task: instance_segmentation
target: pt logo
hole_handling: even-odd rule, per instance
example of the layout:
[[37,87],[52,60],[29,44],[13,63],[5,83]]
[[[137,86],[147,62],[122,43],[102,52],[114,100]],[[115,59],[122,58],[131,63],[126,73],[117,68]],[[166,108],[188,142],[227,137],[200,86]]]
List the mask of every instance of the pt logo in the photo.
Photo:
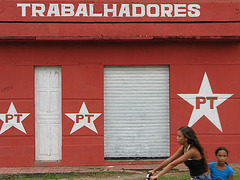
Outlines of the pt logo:
[[213,94],[208,78],[206,73],[205,72],[198,94],[178,94],[178,95],[194,107],[188,124],[189,127],[193,126],[202,116],[204,116],[209,119],[209,121],[213,123],[221,132],[223,132],[218,113],[217,108],[217,107],[233,95],[234,94]]
[[0,133],[1,134],[6,131],[12,127],[14,127],[19,130],[26,134],[27,134],[22,123],[22,121],[31,113],[19,113],[17,112],[15,107],[12,101],[11,103],[7,113],[5,114],[0,114],[0,120],[4,121],[3,122],[3,124],[1,128]]
[[80,109],[79,113],[66,113],[64,114],[70,118],[70,119],[74,121],[74,124],[72,129],[70,133],[71,134],[81,128],[85,126],[91,130],[98,134],[98,132],[94,124],[94,121],[102,114],[100,113],[89,113],[87,108],[84,102],[83,103]]
[[200,104],[206,104],[207,100],[211,101],[210,102],[210,109],[214,109],[214,100],[217,100],[219,98],[217,97],[196,97],[196,109],[200,109]]

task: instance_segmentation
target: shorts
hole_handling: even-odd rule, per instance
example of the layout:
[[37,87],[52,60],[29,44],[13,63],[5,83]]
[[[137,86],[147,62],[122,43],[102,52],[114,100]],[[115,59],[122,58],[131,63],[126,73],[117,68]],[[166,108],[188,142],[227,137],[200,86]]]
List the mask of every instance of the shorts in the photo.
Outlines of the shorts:
[[211,180],[211,178],[210,174],[204,174],[206,175],[195,176],[197,177],[192,177],[191,180]]

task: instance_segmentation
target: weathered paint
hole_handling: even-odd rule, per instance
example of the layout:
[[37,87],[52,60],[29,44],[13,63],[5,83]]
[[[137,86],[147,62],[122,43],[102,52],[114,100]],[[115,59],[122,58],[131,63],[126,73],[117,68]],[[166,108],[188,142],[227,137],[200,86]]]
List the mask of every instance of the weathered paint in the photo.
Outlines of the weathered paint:
[[[208,154],[209,160],[214,160],[214,150],[218,145],[223,145],[229,148],[231,153],[229,159],[230,162],[238,162],[240,158],[238,153],[239,141],[239,131],[238,120],[240,116],[238,109],[239,105],[239,62],[238,60],[240,49],[239,43],[235,43],[223,42],[219,43],[209,42],[192,43],[184,42],[181,43],[169,42],[160,43],[152,42],[99,43],[79,43],[75,42],[63,43],[53,43],[45,42],[40,43],[26,42],[0,43],[1,55],[1,69],[2,77],[0,113],[6,113],[12,100],[18,112],[27,112],[31,114],[22,122],[28,134],[25,134],[15,128],[11,128],[7,131],[0,135],[1,143],[1,166],[29,166],[42,165],[34,162],[34,114],[33,65],[62,65],[63,87],[63,113],[78,112],[80,107],[84,101],[87,105],[89,112],[103,112],[103,65],[147,65],[170,64],[170,103],[171,153],[173,153],[178,146],[176,142],[176,132],[179,127],[183,125],[187,125],[192,111],[192,106],[176,94],[184,94],[198,93],[204,73],[207,72],[213,92],[215,93],[234,94],[231,98],[218,107],[218,111],[223,130],[223,132],[219,131],[207,118],[202,117],[193,127],[196,131]],[[103,128],[104,116],[100,116],[94,123],[98,131],[98,134],[84,127],[72,134],[70,132],[73,126],[74,122],[63,114],[62,116],[63,130],[63,161],[52,165],[67,165],[108,164],[111,162],[104,161],[104,140],[103,142],[104,134]]]
[[[240,3],[236,0],[229,1],[215,0],[206,0],[199,2],[192,1],[186,2],[182,0],[178,1],[170,0],[166,2],[162,3],[151,0],[147,2],[142,0],[141,1],[125,2],[122,3],[118,1],[99,1],[91,2],[84,1],[78,2],[72,1],[65,4],[70,4],[75,5],[75,12],[78,4],[95,5],[95,14],[101,14],[104,16],[104,4],[109,4],[109,9],[111,4],[116,4],[118,13],[122,4],[130,4],[130,17],[126,16],[121,17],[100,17],[96,15],[95,17],[77,16],[63,16],[56,17],[52,15],[48,17],[46,12],[42,16],[37,15],[33,16],[31,12],[34,2],[30,1],[18,2],[20,1],[0,1],[1,7],[5,7],[1,10],[0,25],[1,30],[0,35],[0,39],[5,40],[11,39],[16,40],[22,39],[29,40],[102,40],[136,40],[156,39],[156,37],[160,37],[160,39],[168,39],[173,37],[178,39],[187,38],[201,39],[201,37],[205,37],[205,39],[233,39],[239,39],[240,33],[239,31],[240,27]],[[150,4],[154,4],[160,6],[161,3],[173,6],[173,11],[170,17],[149,17],[146,15],[142,17],[133,17],[131,6],[131,4],[141,5],[145,7]],[[175,5],[186,5],[186,9],[190,4],[199,5],[200,16],[195,17],[189,17],[187,11],[183,13],[187,15],[184,17],[174,17]],[[37,3],[37,5],[41,4],[45,9],[47,11],[49,4],[58,4],[59,9],[62,3],[55,1],[50,1],[48,2]],[[17,7],[17,3],[26,3],[31,7],[26,7],[26,16],[22,16],[22,6]]]
[[[223,0],[206,0],[199,2],[192,1],[187,3],[200,4],[201,16],[196,18],[184,17],[179,19],[175,17],[167,18],[132,17],[128,18],[124,17],[119,19],[113,18],[97,17],[85,19],[72,17],[21,17],[21,10],[16,5],[20,1],[1,1],[0,31],[0,114],[6,114],[12,101],[18,112],[23,113],[30,113],[22,123],[26,131],[26,134],[13,127],[0,135],[0,167],[11,166],[73,165],[91,165],[116,164],[116,162],[104,161],[104,113],[103,71],[105,65],[170,65],[170,121],[171,155],[179,146],[176,141],[176,134],[179,127],[188,124],[194,107],[177,94],[198,94],[204,74],[207,73],[214,94],[234,94],[217,108],[222,128],[222,132],[204,116],[192,126],[197,133],[208,155],[209,160],[215,160],[214,151],[217,146],[226,146],[230,151],[229,162],[240,162],[240,156],[238,152],[240,131],[239,126],[240,113],[238,109],[240,101],[239,71],[240,67],[240,46],[239,42],[240,32],[240,4],[238,0],[227,1]],[[35,145],[34,74],[34,67],[40,65],[58,65],[62,67],[62,162],[46,163],[35,162]],[[75,122],[64,113],[77,113],[84,101],[89,112],[103,114],[94,121],[98,134],[86,127],[84,127],[70,134]],[[186,3],[182,1],[168,1],[168,3]],[[96,4],[103,4],[105,1],[97,1]],[[146,1],[138,1],[139,4],[146,4]],[[73,1],[68,3],[76,4],[81,3]],[[114,0],[106,3],[119,3]],[[143,163],[153,163],[151,160]],[[0,121],[1,128],[4,121]],[[54,0],[50,3],[59,3]],[[148,3],[156,3],[154,0]]]

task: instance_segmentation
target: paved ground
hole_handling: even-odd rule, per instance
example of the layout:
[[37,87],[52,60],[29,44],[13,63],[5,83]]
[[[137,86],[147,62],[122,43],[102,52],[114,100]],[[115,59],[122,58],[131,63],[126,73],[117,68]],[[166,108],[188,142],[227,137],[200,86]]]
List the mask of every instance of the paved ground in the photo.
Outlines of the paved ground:
[[[147,170],[155,168],[158,165],[154,164],[150,164],[148,165],[124,165],[104,166],[69,166],[49,167],[9,167],[5,168],[5,167],[0,168],[0,173],[1,175],[6,174],[4,175],[11,174],[27,174],[56,173],[67,173],[76,172],[81,173],[94,172],[113,171],[120,171],[124,170],[126,172],[138,173],[140,169],[141,170]],[[183,164],[176,166],[175,169],[180,169],[178,170],[183,171],[187,170],[186,166]],[[240,167],[240,163],[230,163],[231,168],[232,167]]]

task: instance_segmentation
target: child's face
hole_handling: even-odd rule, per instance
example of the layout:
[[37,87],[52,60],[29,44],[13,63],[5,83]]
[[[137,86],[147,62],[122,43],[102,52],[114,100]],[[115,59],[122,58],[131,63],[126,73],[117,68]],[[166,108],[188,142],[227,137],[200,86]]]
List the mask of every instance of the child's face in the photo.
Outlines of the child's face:
[[216,158],[218,159],[218,163],[221,164],[225,164],[225,163],[228,158],[227,152],[225,150],[221,150],[219,151],[218,152]]

